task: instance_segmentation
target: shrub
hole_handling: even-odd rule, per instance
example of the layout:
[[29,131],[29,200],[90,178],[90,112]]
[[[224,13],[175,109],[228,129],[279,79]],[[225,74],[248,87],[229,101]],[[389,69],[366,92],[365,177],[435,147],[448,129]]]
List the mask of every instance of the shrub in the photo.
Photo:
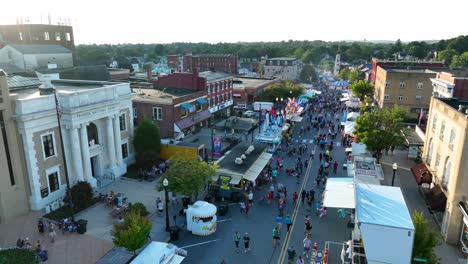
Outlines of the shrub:
[[36,264],[40,263],[39,257],[38,256],[34,251],[25,249],[8,249],[6,250],[0,250],[0,264],[17,263],[27,263]]
[[[79,181],[78,183],[74,185],[71,189],[72,200],[75,210],[79,211],[89,206],[93,197],[93,190],[89,182],[83,181]],[[69,199],[68,198],[68,191],[65,198],[64,199],[64,203],[68,203]]]
[[136,212],[138,211],[142,217],[149,215],[149,213],[146,208],[145,205],[139,202],[138,203],[132,204],[130,208],[130,212]]

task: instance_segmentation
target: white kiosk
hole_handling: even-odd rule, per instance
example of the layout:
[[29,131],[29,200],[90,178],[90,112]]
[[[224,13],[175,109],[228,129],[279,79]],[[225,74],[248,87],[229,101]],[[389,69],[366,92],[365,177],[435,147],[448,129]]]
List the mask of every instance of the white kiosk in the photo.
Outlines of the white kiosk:
[[216,215],[217,211],[217,207],[210,203],[203,201],[198,201],[193,204],[194,205],[190,205],[186,211],[187,223],[187,230],[192,232],[192,234],[206,236],[211,234],[215,232],[217,227],[217,217]]

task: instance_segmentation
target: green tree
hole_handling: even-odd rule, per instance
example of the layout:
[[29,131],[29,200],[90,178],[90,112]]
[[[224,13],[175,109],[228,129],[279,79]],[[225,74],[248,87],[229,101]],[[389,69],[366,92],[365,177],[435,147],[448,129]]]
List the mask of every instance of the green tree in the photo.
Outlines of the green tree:
[[393,145],[394,146],[401,145],[403,142],[403,137],[401,133],[401,127],[399,123],[403,121],[405,114],[405,110],[395,105],[394,108],[389,108],[377,109],[371,112],[367,112],[360,116],[356,120],[356,125],[354,134],[366,145],[366,147],[376,155],[377,163],[380,163],[380,159],[382,151],[389,148]]
[[342,68],[339,72],[339,77],[344,80],[349,80],[349,75],[350,71],[348,67],[346,67]]
[[116,246],[123,247],[132,252],[136,255],[136,251],[145,245],[147,241],[147,238],[152,228],[152,222],[150,218],[139,215],[141,214],[137,211],[131,211],[124,219],[123,223],[114,224],[113,229],[113,241]]
[[352,93],[356,96],[363,102],[366,96],[368,97],[372,97],[374,93],[374,89],[373,85],[366,81],[362,80],[361,80],[356,83],[354,83],[351,85],[351,89]]
[[311,83],[317,81],[318,78],[317,73],[314,67],[310,64],[305,64],[300,74],[300,78],[301,82],[306,83]]
[[155,163],[159,158],[161,147],[161,139],[159,127],[155,124],[150,121],[151,120],[144,118],[136,130],[133,142],[135,149],[137,166],[148,168],[155,164]]
[[297,58],[302,58],[303,53],[304,55],[304,50],[301,46],[300,48],[297,48],[294,52],[294,57]]
[[464,68],[468,67],[468,52],[465,52],[460,55],[455,55],[452,60],[452,62],[450,65],[450,67],[462,67]]
[[356,82],[360,80],[364,80],[365,75],[358,67],[354,67],[354,69],[353,70],[349,72],[348,77],[349,81],[352,82]]
[[457,51],[453,49],[445,49],[447,50],[443,50],[438,53],[437,58],[438,61],[445,61],[446,66],[447,65],[449,65],[452,63],[452,59],[456,54],[457,56]]
[[[415,210],[412,217],[415,228],[414,242],[413,246],[413,250],[412,254],[413,258],[421,258],[426,259],[428,264],[436,264],[440,263],[440,258],[438,258],[434,252],[434,248],[439,245],[441,241],[441,237],[438,231],[434,229],[429,227],[429,221],[424,217],[423,213]],[[421,262],[412,262],[416,264]]]
[[283,82],[279,82],[268,86],[260,96],[262,100],[273,102],[278,98],[282,98],[284,99],[290,97],[297,97],[303,94],[304,93],[304,89],[302,85],[298,84],[293,81],[285,81]]
[[[172,191],[179,194],[191,197],[199,193],[206,185],[216,173],[216,167],[203,161],[194,160],[181,156],[175,156],[170,159],[170,165],[163,176],[168,179],[169,183],[168,188]],[[163,190],[162,180],[159,189]]]

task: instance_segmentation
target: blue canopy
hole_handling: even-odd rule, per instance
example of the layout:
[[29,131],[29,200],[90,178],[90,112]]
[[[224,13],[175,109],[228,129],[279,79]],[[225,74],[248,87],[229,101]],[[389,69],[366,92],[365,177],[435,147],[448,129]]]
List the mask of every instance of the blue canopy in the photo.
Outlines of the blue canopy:
[[197,101],[196,102],[199,104],[206,104],[209,102],[204,98],[199,98],[195,100]]
[[181,103],[181,108],[184,110],[190,110],[192,107],[193,106],[189,103],[183,103],[182,105]]
[[339,80],[341,81],[337,81],[333,83],[334,86],[343,87],[348,87],[349,85],[349,83],[343,80]]

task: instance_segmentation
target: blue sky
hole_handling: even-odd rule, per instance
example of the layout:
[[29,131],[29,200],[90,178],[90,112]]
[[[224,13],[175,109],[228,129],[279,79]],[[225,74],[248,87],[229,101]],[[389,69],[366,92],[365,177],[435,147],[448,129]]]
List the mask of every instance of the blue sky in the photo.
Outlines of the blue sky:
[[468,0],[446,0],[442,1],[426,0],[394,0],[390,1],[374,0],[291,0],[287,1],[271,0],[146,0],[133,1],[115,0],[80,0],[75,1],[53,0],[3,0],[2,5],[2,14],[0,24],[14,24],[17,17],[23,17],[23,21],[39,22],[47,20],[47,14],[51,14],[53,21],[69,19],[74,29],[76,44],[105,43],[159,43],[182,42],[239,42],[295,40],[395,40],[399,38],[403,41],[445,39],[468,34],[468,19],[466,15],[468,8]]

